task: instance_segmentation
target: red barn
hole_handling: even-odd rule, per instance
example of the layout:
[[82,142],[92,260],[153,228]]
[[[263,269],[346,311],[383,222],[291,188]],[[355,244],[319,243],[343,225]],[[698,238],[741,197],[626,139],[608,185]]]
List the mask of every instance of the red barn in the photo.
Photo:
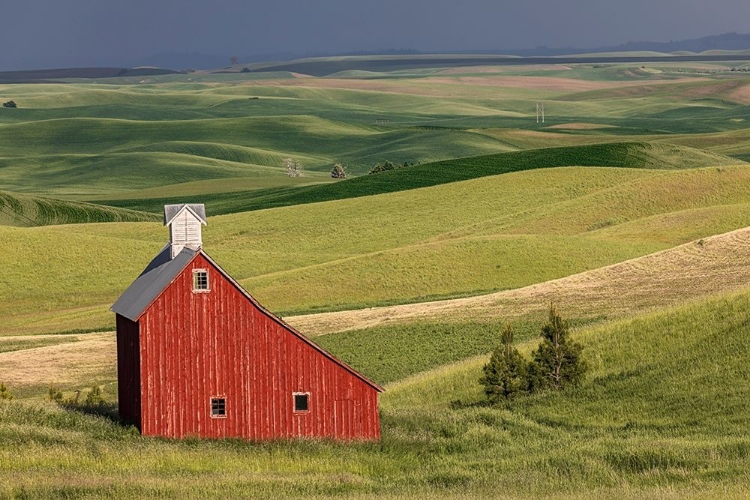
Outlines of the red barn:
[[236,437],[254,440],[307,437],[376,440],[380,437],[378,399],[381,388],[327,352],[263,307],[202,250],[201,226],[207,224],[203,205],[182,204],[165,206],[164,223],[170,227],[170,241],[110,309],[116,313],[119,411],[122,417],[133,422],[143,435],[178,438],[192,436],[213,438]]

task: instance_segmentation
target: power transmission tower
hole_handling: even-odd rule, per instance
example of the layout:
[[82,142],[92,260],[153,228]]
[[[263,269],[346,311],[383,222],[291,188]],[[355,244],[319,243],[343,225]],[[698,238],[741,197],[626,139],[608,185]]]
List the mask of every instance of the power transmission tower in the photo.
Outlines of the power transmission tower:
[[541,123],[545,123],[544,107],[544,103],[542,102],[537,102],[536,105],[536,122],[539,123],[540,121],[540,116],[541,118]]

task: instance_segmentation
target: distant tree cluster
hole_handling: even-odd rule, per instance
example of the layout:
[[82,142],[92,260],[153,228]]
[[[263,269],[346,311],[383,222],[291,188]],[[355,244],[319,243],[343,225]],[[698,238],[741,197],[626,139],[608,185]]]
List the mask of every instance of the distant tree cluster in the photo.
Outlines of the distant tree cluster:
[[17,104],[13,101],[11,100],[4,103],[3,102],[3,107],[8,108],[17,108]]
[[331,177],[335,179],[345,179],[347,176],[346,168],[341,164],[340,163],[336,163],[330,173]]
[[550,309],[548,322],[541,329],[541,343],[533,353],[531,361],[526,361],[512,345],[513,335],[510,325],[506,326],[502,334],[502,342],[493,352],[489,362],[483,368],[483,375],[479,381],[484,387],[485,394],[490,402],[497,403],[514,399],[522,395],[545,390],[561,390],[578,385],[582,380],[589,366],[582,357],[583,346],[569,338],[569,327],[552,304]]
[[283,163],[289,177],[303,177],[304,175],[302,166],[299,160],[290,158],[284,158]]
[[374,174],[386,171],[404,168],[415,164],[412,162],[406,161],[402,164],[395,164],[388,160],[385,160],[384,162],[376,164],[368,173],[370,174]]

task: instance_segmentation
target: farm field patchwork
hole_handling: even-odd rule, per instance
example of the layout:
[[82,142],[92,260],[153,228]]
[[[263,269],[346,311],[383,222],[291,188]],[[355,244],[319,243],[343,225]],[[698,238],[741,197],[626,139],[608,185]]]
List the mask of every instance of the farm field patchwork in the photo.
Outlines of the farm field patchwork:
[[[351,308],[483,293],[533,284],[618,262],[744,225],[739,207],[749,202],[750,169],[742,166],[678,170],[577,167],[530,170],[390,194],[213,217],[205,233],[205,249],[263,303],[282,313]],[[165,230],[157,223],[122,223],[114,224],[82,224],[25,229],[0,227],[1,234],[16,242],[7,255],[13,267],[3,277],[4,334],[107,328],[112,322],[108,306],[165,243]],[[712,219],[683,219],[683,227],[638,237],[636,221],[694,209],[713,209]],[[65,234],[66,245],[52,253],[44,250]],[[61,293],[72,279],[82,294]],[[629,223],[630,232],[620,239],[615,227]],[[85,252],[85,248],[99,248],[95,254]],[[48,284],[41,290],[36,282],[44,281]]]
[[[750,308],[750,232],[746,229],[750,215],[750,78],[734,70],[745,62],[470,66],[430,67],[428,59],[411,68],[376,60],[372,67],[317,77],[288,72],[169,74],[31,84],[0,84],[0,99],[18,102],[18,109],[0,109],[0,231],[5,267],[0,279],[0,383],[6,383],[16,399],[0,401],[0,497],[103,497],[201,498],[222,491],[226,496],[582,498],[745,498],[750,496],[746,318]],[[381,399],[381,443],[180,441],[144,438],[116,419],[116,360],[111,304],[167,241],[160,220],[161,205],[174,202],[206,202],[205,250],[261,302],[329,350],[387,388]],[[484,402],[478,378],[504,324],[513,324],[519,349],[528,357],[551,301],[557,304],[583,345],[591,370],[581,386],[565,394],[540,393],[493,408]],[[106,404],[93,411],[48,402],[50,383],[70,399],[100,388]],[[411,166],[371,176],[366,172],[385,159]],[[289,177],[284,159],[299,160],[305,176]],[[350,178],[336,181],[328,173],[336,162],[346,166]],[[545,122],[536,123],[535,103],[545,102]]]

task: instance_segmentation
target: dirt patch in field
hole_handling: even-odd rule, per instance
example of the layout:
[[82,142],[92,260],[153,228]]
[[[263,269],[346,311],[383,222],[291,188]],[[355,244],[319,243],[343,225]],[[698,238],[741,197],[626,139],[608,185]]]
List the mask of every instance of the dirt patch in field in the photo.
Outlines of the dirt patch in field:
[[732,93],[732,91],[740,90],[745,85],[746,81],[732,80],[708,85],[704,85],[692,87],[684,91],[679,93],[680,97],[692,99],[697,99],[711,97],[719,97],[723,94]]
[[[448,75],[474,73],[496,73],[517,72],[519,68],[515,66],[463,66],[461,67],[454,67],[442,70],[436,73],[438,75]],[[571,70],[572,68],[566,65],[560,64],[541,64],[537,65],[522,66],[524,71],[562,71]]]
[[389,323],[422,320],[428,321],[509,319],[543,311],[554,301],[570,317],[616,317],[680,303],[684,301],[747,288],[750,283],[750,227],[689,243],[675,248],[599,269],[519,289],[468,298],[291,317],[284,319],[307,334],[314,336],[341,331],[373,327]]
[[468,77],[445,78],[437,77],[428,79],[432,83],[487,86],[498,87],[543,90],[576,91],[596,90],[597,89],[608,88],[611,86],[609,82],[601,82],[558,77],[530,76],[496,76],[478,77],[466,76]]
[[[105,372],[110,372],[116,364],[116,346],[114,332],[100,334],[89,334],[74,342],[9,352],[0,354],[0,380],[12,387],[43,385],[52,383],[58,386],[69,386],[88,382]],[[34,339],[40,337],[32,336],[25,339]]]
[[732,101],[742,104],[746,105],[750,105],[750,84],[746,84],[731,92],[728,96]]

